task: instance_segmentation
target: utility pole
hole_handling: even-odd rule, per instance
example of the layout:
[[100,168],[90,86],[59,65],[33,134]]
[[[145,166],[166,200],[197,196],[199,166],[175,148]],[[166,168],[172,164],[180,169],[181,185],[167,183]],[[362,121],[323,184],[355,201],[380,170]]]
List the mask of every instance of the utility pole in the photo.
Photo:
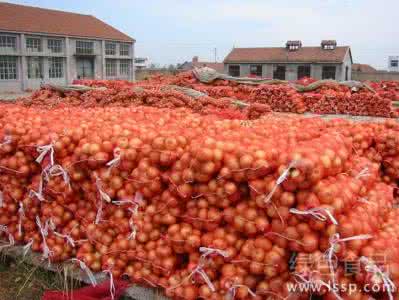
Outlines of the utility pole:
[[216,64],[217,60],[217,49],[215,46],[214,51],[214,61]]

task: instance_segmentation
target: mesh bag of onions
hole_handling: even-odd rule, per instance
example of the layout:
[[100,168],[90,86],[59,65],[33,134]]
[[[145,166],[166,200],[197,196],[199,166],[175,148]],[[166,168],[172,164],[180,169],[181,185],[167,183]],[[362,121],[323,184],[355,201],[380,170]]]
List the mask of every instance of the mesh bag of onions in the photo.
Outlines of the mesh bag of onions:
[[399,273],[399,214],[395,209],[398,197],[399,124],[393,120],[380,123],[355,123],[343,120],[326,120],[293,116],[283,118],[276,116],[251,120],[209,118],[185,108],[121,107],[110,106],[86,108],[71,106],[49,109],[44,107],[1,104],[0,109],[0,231],[1,247],[22,246],[25,252],[32,251],[51,262],[72,261],[92,278],[93,273],[104,272],[112,280],[124,279],[139,285],[161,289],[169,299],[251,300],[274,299],[302,300],[314,295],[321,299],[365,300],[370,299],[398,299]]

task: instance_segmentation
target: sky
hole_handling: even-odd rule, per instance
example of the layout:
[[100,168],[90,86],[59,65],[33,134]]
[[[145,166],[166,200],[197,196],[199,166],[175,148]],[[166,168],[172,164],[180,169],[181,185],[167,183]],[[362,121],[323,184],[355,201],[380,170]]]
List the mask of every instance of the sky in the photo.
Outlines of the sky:
[[397,21],[399,9],[399,0],[289,0],[146,0],[79,0],[17,0],[19,1],[7,0],[6,2],[29,5],[93,15],[136,39],[136,56],[150,57],[151,62],[162,65],[181,63],[197,56],[203,61],[215,61],[215,57],[221,62],[233,47],[276,47],[283,46],[287,40],[301,40],[304,46],[319,46],[321,39],[335,39],[339,45],[350,45],[354,62],[369,64],[379,69],[386,69],[389,55],[399,55],[399,29]]

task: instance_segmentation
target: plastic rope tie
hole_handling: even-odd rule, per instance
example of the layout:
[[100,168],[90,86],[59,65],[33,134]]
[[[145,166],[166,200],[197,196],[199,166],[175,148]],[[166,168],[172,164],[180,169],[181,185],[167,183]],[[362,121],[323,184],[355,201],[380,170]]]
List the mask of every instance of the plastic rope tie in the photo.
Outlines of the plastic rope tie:
[[10,135],[5,135],[3,139],[3,141],[4,142],[0,143],[0,147],[11,143],[12,141],[12,136]]
[[251,290],[248,286],[244,285],[237,284],[230,287],[227,294],[226,295],[226,300],[234,300],[236,293],[237,288],[246,288],[250,296],[255,297],[256,297],[256,293]]
[[54,165],[54,148],[52,142],[51,144],[42,146],[38,146],[36,150],[39,152],[39,156],[36,158],[36,162],[40,164],[46,156],[48,153],[50,156],[50,164],[51,166]]
[[24,216],[25,218],[25,211],[23,205],[23,203],[21,202],[19,202],[19,207],[18,211],[19,217],[18,228],[18,232],[21,237],[22,234],[22,220]]
[[109,167],[109,170],[112,170],[112,168],[119,166],[121,160],[122,154],[121,149],[118,147],[113,150],[113,154],[114,158],[105,165]]
[[385,272],[384,272],[374,263],[364,256],[360,257],[360,262],[365,264],[365,270],[370,273],[372,273],[380,277],[381,277],[382,280],[388,294],[389,300],[394,300],[392,293],[396,291],[396,287],[394,283]]
[[110,277],[110,291],[111,299],[114,300],[115,298],[115,293],[116,291],[114,281],[113,275],[111,271],[109,270],[105,270],[102,272],[106,274],[108,273]]
[[46,222],[44,228],[42,225],[39,216],[36,216],[36,223],[40,231],[43,241],[43,257],[44,259],[48,259],[51,255],[52,257],[52,252],[49,248],[46,241],[46,237],[48,236],[48,222]]
[[200,247],[198,251],[202,253],[201,257],[204,258],[205,258],[210,255],[214,253],[224,257],[225,258],[229,257],[229,255],[226,251],[218,249],[205,247]]
[[34,242],[34,241],[33,237],[32,239],[30,239],[28,243],[24,246],[23,247],[23,257],[25,257],[28,252],[31,248]]
[[279,177],[276,181],[276,184],[274,185],[272,189],[266,197],[265,196],[264,202],[267,203],[269,202],[280,184],[282,184],[287,178],[291,169],[295,167],[298,163],[296,160],[293,160],[288,166]]
[[[323,221],[327,221],[328,218],[329,218],[334,225],[338,225],[338,222],[332,214],[329,209],[319,207],[321,208],[314,208],[307,210],[302,211],[294,208],[291,208],[289,211],[290,213],[300,215],[309,215],[313,217],[318,220]],[[327,218],[323,213],[321,212],[323,212],[329,217]]]
[[336,284],[335,275],[335,270],[333,262],[333,257],[336,250],[336,246],[340,243],[355,240],[365,240],[373,238],[372,237],[372,236],[367,234],[354,236],[341,239],[339,234],[337,233],[332,236],[331,236],[329,240],[330,246],[327,250],[325,254],[328,264],[332,281],[334,285]]
[[66,185],[70,187],[70,180],[69,176],[67,172],[61,165],[57,164],[55,165],[53,165],[48,169],[47,174],[48,177],[62,176],[64,181]]
[[76,258],[72,258],[71,261],[73,262],[77,262],[79,265],[80,269],[82,269],[87,275],[90,281],[92,286],[96,286],[97,284],[96,278],[92,272],[83,261]]
[[40,178],[39,186],[38,191],[35,191],[31,189],[29,192],[29,197],[31,198],[35,197],[40,201],[45,201],[44,197],[43,196],[43,175],[47,174],[43,171]]
[[9,243],[0,247],[0,251],[3,248],[7,247],[11,247],[11,246],[15,245],[15,241],[13,236],[12,235],[9,231],[7,226],[5,225],[0,225],[0,232],[3,232],[8,235],[8,237]]

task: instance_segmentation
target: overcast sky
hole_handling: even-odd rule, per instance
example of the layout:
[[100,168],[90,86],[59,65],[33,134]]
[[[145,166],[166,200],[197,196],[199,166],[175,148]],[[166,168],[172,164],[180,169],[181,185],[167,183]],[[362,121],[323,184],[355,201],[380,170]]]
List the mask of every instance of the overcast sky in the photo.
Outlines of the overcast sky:
[[351,45],[354,62],[370,64],[381,69],[387,69],[387,56],[392,55],[399,55],[399,29],[398,25],[399,11],[399,0],[303,0],[299,1],[287,0],[119,0],[79,0],[21,0],[17,1],[9,0],[7,2],[38,6],[94,15],[136,39],[136,56],[148,56],[153,63],[174,64],[189,60],[196,54],[203,60],[214,60],[214,49],[217,48],[217,59],[221,61],[233,47],[270,46],[281,46],[289,39],[302,40],[303,45],[318,45],[322,39],[336,39],[339,45]]

